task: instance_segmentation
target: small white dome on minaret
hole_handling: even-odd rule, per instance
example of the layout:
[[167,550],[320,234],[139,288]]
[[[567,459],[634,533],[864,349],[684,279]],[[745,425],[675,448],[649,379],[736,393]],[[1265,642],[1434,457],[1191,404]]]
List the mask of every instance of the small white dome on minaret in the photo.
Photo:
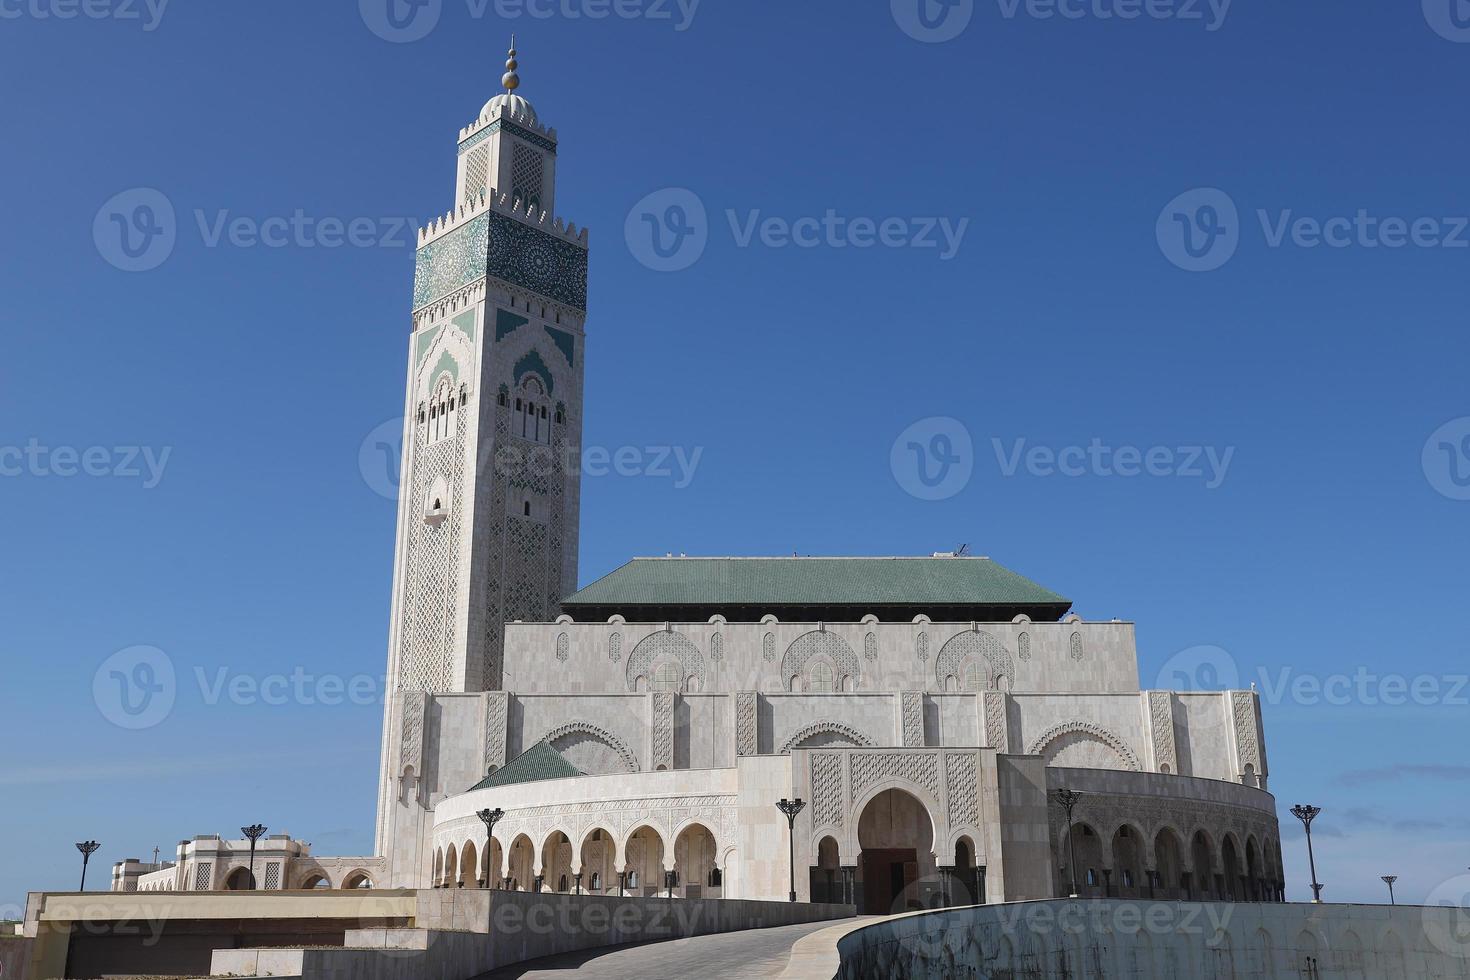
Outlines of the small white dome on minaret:
[[506,71],[502,78],[502,83],[506,91],[489,100],[482,109],[482,117],[502,107],[512,116],[525,117],[535,124],[538,119],[535,109],[529,101],[515,93],[520,85],[515,37],[513,33],[506,63]]
[[525,117],[534,123],[538,122],[538,116],[532,104],[528,100],[521,96],[508,93],[502,93],[489,100],[482,109],[481,116],[485,116],[504,106],[507,114],[517,117]]

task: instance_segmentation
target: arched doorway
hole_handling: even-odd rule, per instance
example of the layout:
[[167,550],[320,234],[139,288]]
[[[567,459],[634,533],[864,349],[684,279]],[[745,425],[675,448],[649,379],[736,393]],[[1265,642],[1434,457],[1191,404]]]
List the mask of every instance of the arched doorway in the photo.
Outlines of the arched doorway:
[[236,891],[241,890],[254,890],[254,885],[248,868],[240,867],[231,872],[226,880],[226,890]]
[[570,841],[566,834],[557,830],[549,836],[543,846],[542,857],[543,890],[564,893],[573,892],[572,863],[572,849]]
[[867,914],[888,914],[931,907],[939,899],[932,819],[924,805],[911,794],[899,789],[888,789],[873,797],[863,809],[858,825],[861,906]]
[[534,847],[525,833],[516,837],[511,846],[507,871],[510,881],[509,886],[511,890],[529,891],[533,885],[534,863]]
[[373,888],[373,882],[367,873],[363,871],[354,871],[344,879],[343,889],[352,890],[360,889],[364,890]]
[[1209,837],[1203,830],[1198,830],[1191,841],[1191,873],[1192,893],[1187,897],[1191,900],[1208,900],[1219,895],[1212,856],[1213,849]]
[[1071,870],[1066,867],[1066,862],[1071,860],[1074,853],[1076,862],[1075,885],[1078,895],[1084,897],[1104,897],[1104,885],[1102,840],[1092,825],[1079,821],[1073,825],[1070,832],[1076,840],[1064,843],[1065,850],[1061,856],[1062,876],[1061,886],[1063,894],[1069,894],[1074,882]]
[[608,831],[595,827],[588,833],[581,846],[582,888],[590,894],[616,894],[618,889],[615,865],[614,843]]
[[1249,835],[1246,842],[1246,862],[1247,894],[1245,898],[1252,901],[1262,901],[1266,899],[1266,891],[1261,872],[1260,852],[1254,835]]
[[983,871],[976,863],[976,854],[974,845],[969,835],[963,835],[956,841],[954,871],[949,904],[953,906],[963,906],[986,903],[983,880]]
[[474,888],[478,886],[477,876],[478,870],[478,853],[475,844],[471,841],[464,844],[460,854],[460,866],[457,883],[460,888]]
[[836,840],[830,836],[825,836],[820,840],[817,850],[817,864],[810,870],[810,901],[814,903],[836,903],[841,901],[839,846]]
[[655,896],[664,892],[664,847],[662,837],[651,827],[645,825],[635,829],[626,842],[626,890],[628,894],[640,896]]
[[454,887],[458,871],[458,854],[456,846],[451,843],[446,852],[442,880],[439,884],[446,889]]
[[1221,898],[1233,901],[1245,897],[1239,894],[1241,872],[1238,851],[1233,834],[1226,833],[1222,847],[1222,891]]
[[480,878],[484,887],[495,889],[501,888],[501,878],[504,866],[504,857],[502,844],[491,836],[482,851],[481,871]]
[[1142,851],[1144,843],[1137,828],[1124,823],[1116,831],[1111,842],[1113,865],[1111,886],[1114,896],[1134,898],[1146,895],[1146,876]]
[[1155,897],[1161,899],[1181,898],[1184,894],[1182,854],[1182,844],[1177,834],[1169,828],[1163,828],[1157,834],[1155,840],[1155,856],[1158,885]]
[[720,871],[717,866],[716,842],[712,833],[702,824],[694,823],[681,831],[675,841],[674,854],[677,892],[687,898],[720,897],[721,891]]

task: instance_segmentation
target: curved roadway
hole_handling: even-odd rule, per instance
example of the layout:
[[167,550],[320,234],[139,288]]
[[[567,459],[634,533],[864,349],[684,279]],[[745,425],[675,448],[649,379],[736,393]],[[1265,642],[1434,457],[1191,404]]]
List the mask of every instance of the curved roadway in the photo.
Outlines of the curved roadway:
[[847,919],[739,931],[635,945],[608,947],[542,958],[506,967],[483,975],[475,980],[575,980],[586,977],[601,980],[686,980],[691,977],[708,980],[741,980],[776,977],[786,969],[793,944],[808,934],[853,920]]

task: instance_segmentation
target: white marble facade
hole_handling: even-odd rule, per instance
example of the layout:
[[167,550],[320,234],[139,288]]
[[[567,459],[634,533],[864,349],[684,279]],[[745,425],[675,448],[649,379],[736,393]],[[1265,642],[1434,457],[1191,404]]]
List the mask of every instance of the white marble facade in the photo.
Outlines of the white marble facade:
[[[1106,893],[1278,895],[1279,852],[1258,701],[1253,691],[1173,692],[1141,689],[1132,623],[1009,618],[1002,622],[880,620],[782,622],[771,609],[689,622],[579,621],[558,613],[576,584],[580,446],[587,235],[551,215],[558,139],[525,98],[495,98],[461,134],[455,209],[421,234],[409,360],[404,456],[377,842],[389,886],[676,890],[678,894],[783,899],[790,887],[786,818],[773,805],[784,796],[805,799],[793,842],[799,896],[926,905],[965,888],[990,900],[1047,897],[1061,890],[1065,833],[1048,794],[1065,782],[1089,786],[1078,815],[1083,887]],[[544,741],[583,776],[471,788]],[[489,842],[477,811],[498,808],[506,813]]]

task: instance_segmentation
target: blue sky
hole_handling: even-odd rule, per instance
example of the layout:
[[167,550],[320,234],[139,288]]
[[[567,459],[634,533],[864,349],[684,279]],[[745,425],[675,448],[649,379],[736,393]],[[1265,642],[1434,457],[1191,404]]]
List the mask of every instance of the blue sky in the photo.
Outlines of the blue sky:
[[[1398,873],[1402,900],[1442,894],[1470,862],[1464,555],[1470,541],[1466,130],[1450,99],[1470,73],[1470,46],[1447,4],[1260,4],[1149,8],[1183,16],[1112,17],[1128,0],[1053,8],[994,0],[930,12],[937,42],[903,3],[640,3],[592,20],[593,0],[524,7],[444,0],[427,35],[408,43],[352,3],[113,4],[64,20],[65,0],[0,0],[4,190],[0,190],[3,377],[0,737],[0,907],[21,905],[26,890],[75,887],[78,839],[98,838],[93,884],[115,860],[258,821],[336,854],[370,851],[381,708],[318,686],[383,670],[395,511],[366,441],[401,412],[415,225],[452,204],[455,136],[496,90],[508,33],[519,32],[524,93],[561,135],[558,211],[593,231],[585,444],[700,452],[692,477],[606,475],[585,480],[580,578],[586,583],[634,554],[915,554],[967,544],[1071,597],[1082,616],[1136,620],[1144,684],[1167,672],[1329,685],[1330,698],[1299,687],[1266,699],[1271,786],[1281,805],[1290,896],[1307,897],[1304,849],[1285,808],[1318,803],[1317,860],[1329,900],[1381,900],[1380,874]],[[142,645],[163,651],[179,678],[176,702],[159,725],[128,731],[99,711],[93,685],[109,656]],[[173,248],[153,270],[128,273],[103,205],[152,188],[176,213]],[[702,253],[681,271],[658,271],[628,226],[692,197],[704,211]],[[258,229],[300,213],[312,227],[278,248],[210,237],[223,220]],[[368,221],[373,245],[328,247],[323,219]],[[228,693],[296,675],[309,693],[270,699]],[[922,446],[937,490],[920,481],[907,442]],[[1420,682],[1419,696],[1399,704],[1393,678]]]

